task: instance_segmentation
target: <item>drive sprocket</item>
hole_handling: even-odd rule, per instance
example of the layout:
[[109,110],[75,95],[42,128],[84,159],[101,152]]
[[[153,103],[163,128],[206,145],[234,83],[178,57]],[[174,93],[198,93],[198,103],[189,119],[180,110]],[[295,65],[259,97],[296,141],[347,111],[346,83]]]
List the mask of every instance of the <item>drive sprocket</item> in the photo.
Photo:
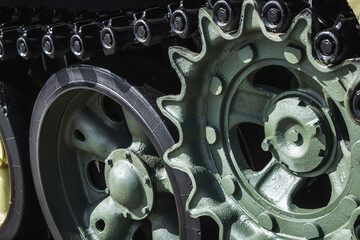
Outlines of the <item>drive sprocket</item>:
[[178,127],[180,141],[165,153],[165,160],[172,167],[187,173],[192,181],[193,189],[186,203],[192,217],[210,216],[219,225],[220,239],[313,239],[317,238],[334,239],[349,239],[355,235],[354,229],[358,223],[360,191],[360,166],[360,129],[357,119],[353,94],[357,91],[359,83],[359,64],[357,59],[347,60],[335,66],[327,66],[316,59],[311,41],[312,31],[312,13],[310,9],[306,9],[296,16],[285,34],[268,33],[253,0],[244,0],[238,29],[234,32],[224,32],[213,20],[211,10],[201,9],[199,13],[199,29],[203,47],[199,54],[181,47],[174,47],[169,50],[170,60],[181,81],[182,87],[180,95],[160,97],[158,104],[164,114]]

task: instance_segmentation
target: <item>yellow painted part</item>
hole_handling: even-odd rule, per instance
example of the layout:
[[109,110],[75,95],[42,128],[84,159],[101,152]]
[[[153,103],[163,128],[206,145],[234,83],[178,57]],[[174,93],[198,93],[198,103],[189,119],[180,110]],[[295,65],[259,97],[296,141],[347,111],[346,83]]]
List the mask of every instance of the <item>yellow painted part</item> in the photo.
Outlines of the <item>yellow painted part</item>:
[[8,167],[1,167],[0,170],[0,225],[3,223],[7,215],[9,207],[10,197],[10,178],[9,171]]
[[347,0],[349,5],[352,9],[354,13],[355,14],[358,21],[359,23],[360,21],[360,0]]
[[10,176],[7,157],[6,153],[2,139],[0,139],[0,225],[3,223],[6,218],[8,212],[10,200],[11,186]]

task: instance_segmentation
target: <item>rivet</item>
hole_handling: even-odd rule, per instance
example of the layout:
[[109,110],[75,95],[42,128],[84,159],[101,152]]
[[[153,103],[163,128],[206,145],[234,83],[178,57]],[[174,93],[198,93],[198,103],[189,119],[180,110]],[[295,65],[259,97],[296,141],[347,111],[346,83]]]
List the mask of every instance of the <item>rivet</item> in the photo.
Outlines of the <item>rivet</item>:
[[284,51],[284,56],[287,61],[292,64],[296,64],[300,62],[302,57],[302,53],[301,49],[295,47],[289,46],[287,46]]
[[206,129],[206,138],[209,144],[214,144],[216,142],[217,138],[217,134],[215,129],[209,126],[207,126]]
[[275,223],[274,225],[275,221],[275,220],[273,216],[269,213],[261,213],[258,218],[259,224],[266,229],[271,231],[274,229]]
[[358,199],[356,197],[352,196],[347,196],[343,198],[340,203],[340,208],[341,212],[345,214],[345,215],[349,217],[352,213],[358,206]]
[[306,239],[312,239],[320,237],[320,233],[319,228],[317,225],[307,222],[309,223],[305,223],[302,229],[303,235]]
[[221,180],[221,184],[224,189],[225,193],[229,195],[233,195],[234,194],[236,190],[236,186],[234,180],[234,178],[230,176],[226,176]]
[[248,45],[244,47],[239,50],[238,54],[240,61],[241,61],[246,64],[250,63],[253,60],[254,56],[254,52],[253,48],[249,45]]
[[211,82],[210,88],[210,92],[214,95],[220,95],[223,89],[223,85],[221,80],[216,76],[214,76]]
[[142,213],[146,214],[150,212],[148,211],[150,211],[148,207],[147,206],[142,209]]

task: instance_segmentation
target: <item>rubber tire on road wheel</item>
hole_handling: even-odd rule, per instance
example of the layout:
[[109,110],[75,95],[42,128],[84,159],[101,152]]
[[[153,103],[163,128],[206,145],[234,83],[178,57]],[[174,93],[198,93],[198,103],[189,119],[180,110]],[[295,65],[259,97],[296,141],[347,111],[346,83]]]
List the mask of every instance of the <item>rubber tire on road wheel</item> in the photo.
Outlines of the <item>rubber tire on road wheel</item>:
[[3,140],[5,151],[7,156],[10,175],[11,191],[10,203],[7,215],[3,223],[0,227],[0,240],[17,239],[28,239],[33,238],[42,239],[46,239],[46,226],[44,221],[37,201],[32,179],[28,151],[28,129],[26,120],[22,106],[18,100],[19,99],[15,92],[4,83],[0,81],[0,132]]

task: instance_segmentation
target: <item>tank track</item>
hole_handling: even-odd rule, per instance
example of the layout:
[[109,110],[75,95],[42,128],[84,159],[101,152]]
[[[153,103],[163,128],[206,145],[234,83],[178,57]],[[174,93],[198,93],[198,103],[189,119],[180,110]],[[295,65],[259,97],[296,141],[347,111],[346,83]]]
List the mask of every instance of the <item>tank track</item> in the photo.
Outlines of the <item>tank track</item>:
[[[130,10],[94,12],[81,11],[73,13],[63,9],[51,11],[41,8],[18,8],[12,9],[4,7],[0,9],[1,18],[0,41],[0,59],[3,61],[11,60],[19,56],[25,60],[38,59],[45,55],[51,58],[61,58],[72,52],[77,58],[82,59],[91,57],[102,51],[107,55],[113,54],[120,50],[135,48],[138,43],[148,46],[158,44],[164,39],[173,36],[177,34],[184,38],[192,36],[196,30],[196,12],[200,6],[191,6],[191,9],[186,9],[182,1],[180,3],[136,11]],[[176,19],[175,24],[170,24],[171,16],[178,14],[185,14],[188,18],[186,23],[192,26],[188,29],[182,29],[184,24],[183,19]]]
[[[122,50],[138,48],[140,43],[144,46],[150,46],[158,44],[167,38],[178,36],[184,39],[194,37],[198,32],[197,28],[198,22],[197,15],[199,8],[204,7],[214,9],[214,19],[226,32],[233,31],[240,14],[241,0],[219,1],[208,0],[198,4],[191,4],[187,1],[182,1],[170,5],[140,10],[128,10],[93,12],[84,11],[72,12],[62,9],[57,9],[52,11],[41,8],[17,8],[13,9],[5,7],[0,9],[1,20],[0,39],[0,60],[5,61],[14,59],[18,56],[26,60],[48,57],[52,59],[64,58],[71,53],[79,59],[87,59],[101,52],[108,56]],[[322,1],[299,1],[295,4],[290,1],[283,1],[288,4],[286,11],[281,13],[282,23],[273,25],[263,13],[268,10],[263,1],[258,1],[258,10],[270,31],[280,33],[290,24],[293,17],[305,9],[311,9],[315,23],[313,27],[314,53],[327,64],[350,58],[356,57],[359,50],[354,48],[353,44],[348,44],[351,38],[359,39],[359,33],[355,31],[357,23],[350,9],[341,7],[337,13],[325,12],[318,8]],[[318,39],[323,36],[315,35],[324,31],[331,31],[330,37],[334,36],[338,39],[331,39],[336,48],[345,48],[336,50],[334,54],[322,51]],[[330,8],[342,6],[338,3],[333,3]],[[326,50],[331,51],[331,46]]]

